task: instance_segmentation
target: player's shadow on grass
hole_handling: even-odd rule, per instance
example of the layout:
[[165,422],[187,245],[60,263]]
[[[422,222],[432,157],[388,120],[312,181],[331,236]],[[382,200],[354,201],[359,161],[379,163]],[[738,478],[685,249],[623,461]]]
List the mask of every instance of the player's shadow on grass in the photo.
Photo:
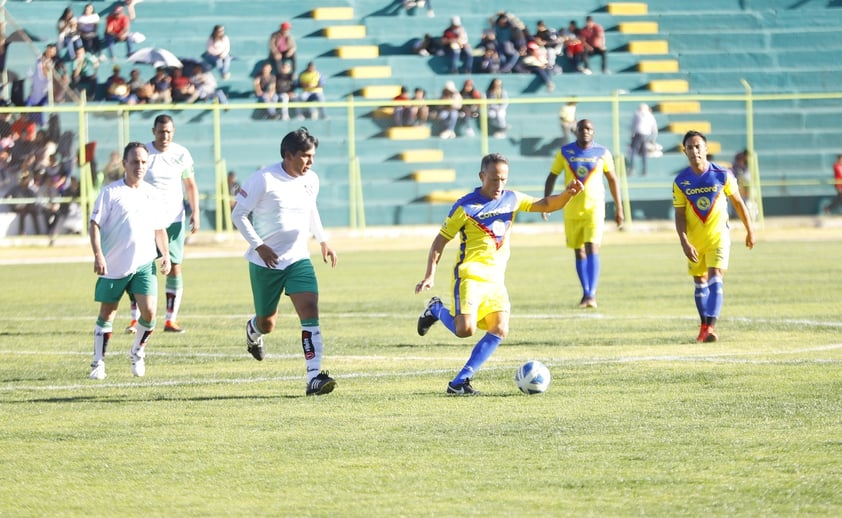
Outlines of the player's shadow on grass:
[[[274,395],[222,396],[169,397],[120,397],[77,396],[23,399],[22,400],[5,402],[8,404],[24,403],[29,404],[36,403],[55,404],[78,403],[90,403],[94,404],[113,403],[120,404],[130,402],[141,402],[148,403],[152,402],[191,401],[195,402],[210,401],[253,400],[295,399],[307,397],[302,394],[272,394]],[[92,382],[90,387],[97,387],[96,382]],[[138,388],[149,388],[144,385],[138,385]]]

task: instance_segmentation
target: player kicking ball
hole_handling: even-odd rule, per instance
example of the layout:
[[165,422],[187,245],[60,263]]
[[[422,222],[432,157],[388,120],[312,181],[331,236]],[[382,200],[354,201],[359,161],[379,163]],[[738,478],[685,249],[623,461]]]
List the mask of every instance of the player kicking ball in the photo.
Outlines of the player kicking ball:
[[584,188],[579,179],[573,179],[562,193],[537,199],[520,192],[505,189],[509,176],[509,165],[506,156],[493,152],[482,159],[479,175],[481,186],[464,196],[453,205],[429,251],[425,276],[415,287],[415,294],[420,293],[433,287],[437,267],[446,244],[459,235],[460,243],[450,289],[453,300],[450,309],[437,297],[431,298],[417,322],[417,332],[424,337],[435,322],[439,321],[457,337],[463,338],[473,336],[479,328],[487,331],[474,347],[466,364],[447,385],[446,393],[453,395],[474,395],[479,393],[472,385],[472,378],[507,335],[509,327],[510,303],[504,280],[506,267],[510,254],[509,237],[517,212],[553,212],[561,209]]

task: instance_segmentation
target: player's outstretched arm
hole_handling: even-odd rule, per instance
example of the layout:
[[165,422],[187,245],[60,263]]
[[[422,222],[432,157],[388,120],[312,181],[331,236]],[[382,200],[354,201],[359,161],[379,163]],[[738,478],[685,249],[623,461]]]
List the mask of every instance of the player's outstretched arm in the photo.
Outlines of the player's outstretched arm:
[[531,210],[533,212],[541,212],[544,214],[562,209],[571,199],[584,189],[583,184],[579,180],[574,178],[567,186],[563,192],[557,195],[547,196],[535,202]]

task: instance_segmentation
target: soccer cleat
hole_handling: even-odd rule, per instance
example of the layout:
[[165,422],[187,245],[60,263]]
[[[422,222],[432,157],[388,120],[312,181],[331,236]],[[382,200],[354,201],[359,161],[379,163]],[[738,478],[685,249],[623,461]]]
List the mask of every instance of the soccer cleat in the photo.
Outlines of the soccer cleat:
[[598,308],[597,303],[595,298],[593,297],[588,297],[585,301],[585,307],[588,308]]
[[131,368],[132,374],[137,377],[143,377],[145,374],[145,349],[140,347],[137,351],[133,348],[130,352]]
[[474,389],[471,384],[471,379],[466,379],[464,382],[456,384],[449,382],[448,384],[446,393],[449,395],[478,395],[481,393]]
[[328,375],[328,371],[322,371],[308,383],[306,391],[306,396],[320,395],[324,395],[328,394],[334,390],[336,386],[336,381]]
[[698,343],[702,343],[706,341],[707,339],[708,334],[709,330],[709,325],[707,324],[701,324],[700,326],[700,330],[696,340]]
[[432,312],[432,307],[437,304],[441,304],[441,300],[437,297],[432,297],[427,303],[424,310],[418,318],[417,331],[420,336],[425,336],[433,324],[439,320]]
[[178,333],[185,333],[184,329],[179,326],[176,321],[167,320],[164,329],[165,332]]
[[715,327],[709,324],[707,331],[707,333],[704,339],[704,342],[709,343],[717,342],[719,338],[717,333]]
[[136,334],[137,332],[137,324],[138,324],[137,320],[132,320],[129,325],[125,328],[124,333],[127,334]]
[[99,361],[91,364],[92,369],[89,378],[93,380],[103,380],[106,378],[105,365],[104,359]]
[[253,330],[252,321],[248,320],[246,324],[246,336],[247,350],[256,360],[261,361],[264,359],[265,355],[263,344],[263,337],[261,336],[254,340],[251,339],[251,333]]

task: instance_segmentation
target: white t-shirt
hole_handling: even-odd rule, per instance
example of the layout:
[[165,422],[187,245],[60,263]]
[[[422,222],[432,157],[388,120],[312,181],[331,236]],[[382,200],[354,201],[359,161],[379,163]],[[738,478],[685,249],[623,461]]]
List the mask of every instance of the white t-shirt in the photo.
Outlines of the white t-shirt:
[[310,257],[308,242],[311,234],[321,241],[325,240],[324,233],[316,203],[319,190],[319,180],[317,174],[311,170],[298,177],[292,177],[283,170],[281,162],[258,170],[244,182],[236,197],[236,204],[232,214],[232,220],[251,246],[245,256],[250,262],[263,267],[267,267],[255,249],[262,244],[269,246],[280,258],[276,269],[283,269],[300,260]]
[[159,192],[150,185],[142,181],[137,188],[128,187],[123,179],[104,186],[96,199],[90,219],[99,225],[102,251],[105,257],[107,273],[101,277],[116,279],[124,277],[135,272],[137,268],[154,260],[157,256],[157,249],[155,241],[155,230],[165,228],[169,223],[162,216]]
[[160,190],[163,198],[165,216],[170,224],[183,221],[184,213],[184,205],[183,178],[194,178],[194,162],[191,154],[184,146],[171,142],[167,150],[162,152],[156,149],[152,141],[146,144],[149,155],[149,164],[144,180]]

